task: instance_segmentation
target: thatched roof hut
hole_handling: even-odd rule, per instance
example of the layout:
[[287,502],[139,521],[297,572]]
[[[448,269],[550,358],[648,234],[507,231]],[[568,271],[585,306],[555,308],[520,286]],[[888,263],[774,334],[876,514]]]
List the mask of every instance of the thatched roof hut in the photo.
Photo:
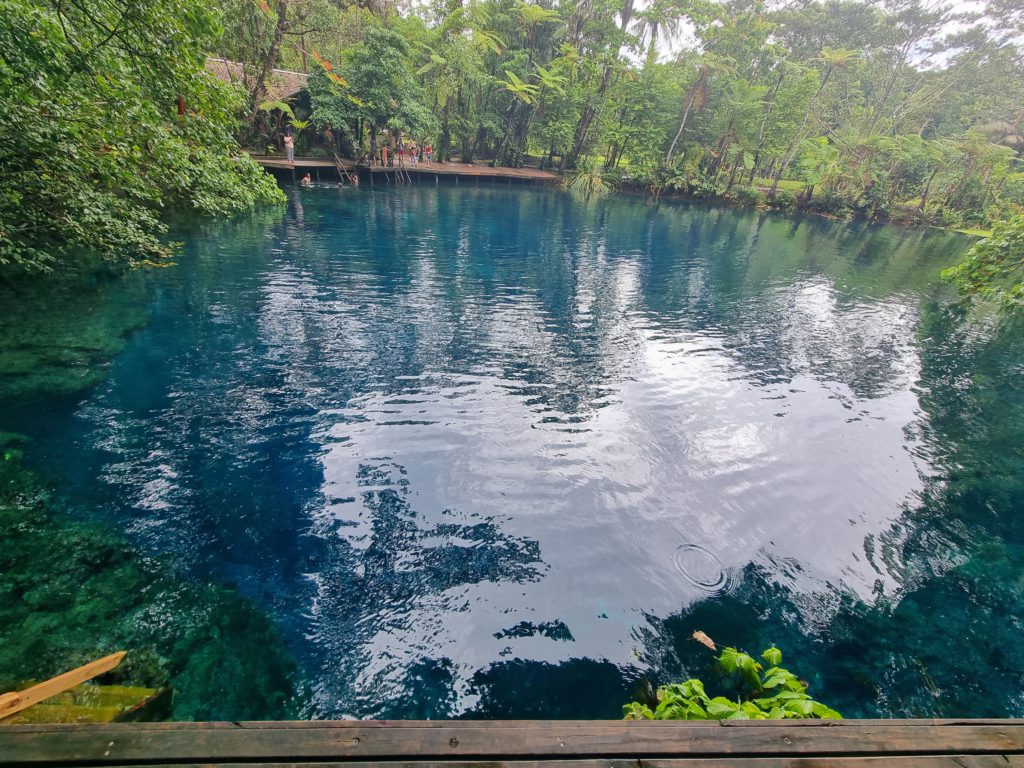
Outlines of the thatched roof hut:
[[[266,93],[265,100],[274,101],[286,101],[306,88],[308,78],[307,74],[290,70],[278,69],[273,69],[270,77],[266,85]],[[224,82],[237,83],[248,91],[250,84],[243,64],[220,58],[208,58],[205,63],[205,68],[216,77]]]

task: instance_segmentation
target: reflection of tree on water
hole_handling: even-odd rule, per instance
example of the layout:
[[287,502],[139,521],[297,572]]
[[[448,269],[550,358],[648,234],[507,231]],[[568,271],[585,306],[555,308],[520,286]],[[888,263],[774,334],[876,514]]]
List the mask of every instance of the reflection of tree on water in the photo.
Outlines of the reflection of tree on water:
[[1024,322],[1007,322],[990,335],[965,321],[960,310],[929,306],[923,310],[921,400],[928,418],[923,427],[925,442],[940,473],[923,492],[920,503],[887,533],[866,544],[874,567],[895,577],[901,585],[897,594],[880,594],[872,606],[839,591],[811,596],[796,594],[778,585],[774,574],[758,566],[748,566],[737,590],[665,619],[652,619],[643,657],[662,680],[711,673],[708,657],[688,639],[697,628],[722,641],[754,649],[772,641],[786,650],[792,665],[810,680],[814,692],[848,716],[1020,716],[1024,686],[1024,579],[1024,531],[1020,524],[1024,494],[1024,394],[1018,372],[1024,363]]
[[[402,467],[383,457],[375,463],[363,463],[358,470],[359,499],[350,501],[354,517],[337,523],[334,532],[321,530],[329,549],[319,573],[312,577],[318,586],[311,618],[311,641],[318,646],[317,657],[331,661],[313,685],[316,714],[401,717],[451,714],[445,703],[454,704],[456,671],[443,652],[458,641],[447,634],[460,615],[471,611],[469,587],[484,582],[524,583],[539,580],[544,570],[537,542],[504,535],[493,519],[444,509],[434,521],[412,507],[412,492]],[[431,690],[420,697],[410,697],[410,689],[427,684]],[[431,701],[429,712],[416,709]]]

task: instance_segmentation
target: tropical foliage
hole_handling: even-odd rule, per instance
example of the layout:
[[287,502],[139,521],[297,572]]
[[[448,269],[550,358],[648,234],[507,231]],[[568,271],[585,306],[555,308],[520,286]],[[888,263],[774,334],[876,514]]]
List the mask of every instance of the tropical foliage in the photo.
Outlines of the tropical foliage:
[[994,299],[1007,305],[1017,307],[1024,305],[1024,215],[1018,215],[1009,221],[997,223],[991,236],[978,242],[972,249],[962,263],[944,273],[946,277],[952,280],[968,295]]
[[[996,0],[962,11],[917,0],[826,0],[768,5],[757,0],[657,0],[640,8],[631,0],[572,3],[555,0],[437,0],[407,9],[379,0],[362,5],[326,0],[268,0],[262,13],[244,3],[260,22],[249,27],[230,26],[216,49],[224,55],[248,55],[251,71],[260,71],[273,51],[277,65],[314,71],[310,108],[319,131],[329,130],[338,150],[367,151],[369,128],[396,128],[431,142],[436,159],[552,167],[586,180],[599,168],[602,180],[668,193],[731,198],[747,204],[805,208],[835,215],[892,218],[958,227],[987,227],[1024,206],[1024,65],[1019,47],[1021,15]],[[222,0],[226,17],[238,17],[236,0]]]
[[806,693],[807,685],[794,674],[781,666],[782,652],[773,646],[763,652],[762,656],[767,668],[751,656],[732,647],[724,648],[715,661],[723,673],[734,680],[736,691],[735,698],[708,695],[702,682],[696,678],[660,687],[657,692],[657,705],[654,709],[643,703],[633,702],[623,707],[625,720],[730,720],[801,719],[805,718],[826,719],[842,719],[838,712],[814,700]]
[[[280,197],[270,180],[239,152],[235,137],[257,152],[280,144],[282,129],[292,126],[300,152],[361,156],[385,130],[393,140],[402,132],[433,145],[435,159],[549,167],[597,190],[614,185],[705,198],[728,198],[744,204],[983,229],[1024,210],[1024,20],[1011,2],[986,0],[963,7],[915,0],[809,0],[768,5],[760,0],[652,0],[641,7],[632,0],[431,0],[411,7],[386,0],[223,0],[116,4],[99,0],[0,0],[0,85],[6,101],[0,124],[0,264],[43,268],[86,253],[128,263],[167,256],[160,213],[172,207],[221,214]],[[284,102],[270,88],[274,67],[310,73],[307,93]],[[242,88],[216,83],[202,68],[208,54],[242,63]]]
[[217,15],[195,0],[155,0],[120,4],[91,0],[43,2],[0,0],[0,88],[5,106],[0,112],[0,270],[54,269],[71,261],[91,256],[129,264],[166,257],[173,249],[164,239],[161,210],[180,208],[211,214],[226,214],[281,197],[272,180],[238,150],[234,135],[240,102],[236,92],[205,75],[203,57],[218,35]]

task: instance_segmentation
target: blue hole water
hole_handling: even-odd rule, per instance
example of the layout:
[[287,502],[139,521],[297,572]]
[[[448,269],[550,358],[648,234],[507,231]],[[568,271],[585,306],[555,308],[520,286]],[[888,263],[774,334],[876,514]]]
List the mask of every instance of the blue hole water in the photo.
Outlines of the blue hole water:
[[695,630],[754,652],[775,642],[818,697],[848,715],[1004,715],[1024,712],[1024,613],[1021,512],[1024,336],[1018,324],[959,308],[937,274],[963,254],[971,240],[935,231],[805,219],[611,196],[590,203],[551,189],[416,187],[291,190],[288,208],[226,223],[179,224],[173,235],[185,245],[176,265],[105,282],[73,297],[39,298],[31,310],[97,342],[34,342],[23,305],[0,308],[0,349],[12,362],[0,377],[0,429],[27,435],[26,461],[56,485],[67,521],[110,526],[143,552],[167,557],[182,578],[232,584],[269,616],[296,664],[295,715],[306,717],[616,717],[643,676],[656,684],[692,675],[713,678],[709,653],[689,638]]

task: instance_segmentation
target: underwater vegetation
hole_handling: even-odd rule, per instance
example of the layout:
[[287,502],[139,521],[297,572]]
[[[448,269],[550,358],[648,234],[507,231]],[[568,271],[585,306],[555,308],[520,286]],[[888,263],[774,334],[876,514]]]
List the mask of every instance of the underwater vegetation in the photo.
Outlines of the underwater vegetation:
[[103,380],[110,360],[123,349],[127,333],[145,324],[147,313],[143,280],[139,274],[118,276],[109,274],[74,272],[37,280],[35,284],[0,282],[0,400],[27,394],[65,395],[83,391]]
[[130,651],[123,664],[110,675],[112,680],[150,687],[174,685],[174,719],[208,719],[214,714],[241,719],[288,717],[294,684],[294,665],[267,615],[229,588],[177,578],[168,562],[139,554],[127,542],[97,524],[61,523],[38,477],[24,468],[16,453],[17,435],[0,434],[0,553],[0,689],[15,689],[28,680],[46,678],[122,648]]
[[[106,524],[85,520],[88,516],[58,500],[45,479],[26,465],[31,441],[16,432],[0,431],[0,624],[0,690],[19,688],[27,681],[50,677],[116,650],[130,651],[123,664],[105,679],[149,687],[174,686],[174,719],[288,717],[295,686],[295,665],[268,615],[231,588],[181,577],[168,559],[146,556]],[[28,288],[0,284],[0,403],[18,400],[49,409],[66,398],[75,399],[105,378],[110,360],[123,349],[128,334],[146,323],[145,283],[142,275],[62,275]]]

